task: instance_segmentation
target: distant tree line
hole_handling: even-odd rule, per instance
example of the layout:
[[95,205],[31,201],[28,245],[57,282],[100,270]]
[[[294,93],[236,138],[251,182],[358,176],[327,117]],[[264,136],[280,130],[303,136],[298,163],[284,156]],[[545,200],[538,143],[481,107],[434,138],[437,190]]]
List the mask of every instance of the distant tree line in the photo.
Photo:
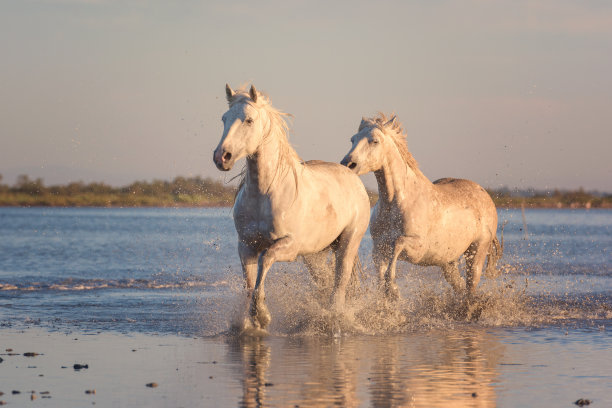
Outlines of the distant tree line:
[[[150,181],[136,181],[124,187],[114,187],[101,182],[85,183],[80,181],[61,185],[46,186],[41,178],[33,179],[26,175],[20,175],[15,184],[11,186],[4,184],[0,173],[0,206],[92,206],[115,207],[191,207],[232,206],[236,190],[235,186],[227,185],[209,178],[195,177],[177,177],[170,181],[156,180]],[[583,189],[562,191],[512,190],[505,188],[494,190],[488,190],[497,207],[516,208],[520,207],[533,208],[612,208],[612,194],[593,192],[587,192]],[[378,196],[376,192],[368,191],[372,205],[377,201]]]
[[236,188],[208,178],[197,177],[177,177],[170,181],[159,180],[147,181],[137,181],[122,187],[116,187],[100,182],[85,183],[81,181],[60,185],[46,186],[41,178],[32,179],[26,175],[20,175],[14,185],[10,186],[2,183],[2,178],[0,174],[0,206],[106,206],[119,207],[158,206],[162,207],[175,206],[227,206],[232,204]]

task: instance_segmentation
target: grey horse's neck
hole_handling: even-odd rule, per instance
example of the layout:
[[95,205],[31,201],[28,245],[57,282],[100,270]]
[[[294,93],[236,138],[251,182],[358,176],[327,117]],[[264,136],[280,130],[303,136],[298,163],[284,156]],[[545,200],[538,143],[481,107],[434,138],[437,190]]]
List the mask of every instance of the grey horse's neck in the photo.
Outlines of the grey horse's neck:
[[429,192],[433,185],[421,171],[417,168],[412,168],[403,160],[398,152],[394,151],[393,153],[387,155],[382,167],[374,172],[377,181],[379,193],[379,200],[383,203],[390,204],[395,201],[414,200],[421,198]]

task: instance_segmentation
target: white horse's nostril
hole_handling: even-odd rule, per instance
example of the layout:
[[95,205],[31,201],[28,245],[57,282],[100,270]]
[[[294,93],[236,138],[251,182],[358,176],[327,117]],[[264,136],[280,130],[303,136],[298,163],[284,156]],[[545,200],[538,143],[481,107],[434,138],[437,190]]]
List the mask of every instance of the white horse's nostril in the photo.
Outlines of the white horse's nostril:
[[232,155],[230,152],[225,152],[222,157],[222,161],[225,162],[229,161],[231,159]]

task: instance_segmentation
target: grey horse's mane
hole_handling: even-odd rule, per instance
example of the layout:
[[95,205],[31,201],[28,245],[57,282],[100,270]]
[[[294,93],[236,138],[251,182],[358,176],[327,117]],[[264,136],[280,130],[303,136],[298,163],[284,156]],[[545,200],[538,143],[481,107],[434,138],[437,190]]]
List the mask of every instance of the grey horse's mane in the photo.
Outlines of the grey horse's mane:
[[[288,139],[289,125],[286,118],[293,116],[290,114],[282,112],[271,105],[269,98],[265,93],[257,90],[257,100],[253,102],[246,85],[236,90],[235,94],[229,101],[230,108],[239,103],[246,103],[250,104],[258,109],[265,109],[269,118],[270,124],[263,142],[265,144],[268,138],[276,138],[279,143],[279,154],[276,172],[275,176],[268,190],[273,187],[275,181],[279,179],[279,174],[285,174],[289,171],[292,171],[297,186],[297,171],[294,164],[303,162],[300,157],[290,144]],[[246,181],[246,164],[240,174],[235,177],[239,177],[239,184],[236,192],[236,196]]]
[[381,112],[379,112],[376,116],[369,118],[363,118],[358,130],[359,131],[367,127],[376,127],[380,129],[382,133],[391,138],[395,144],[404,162],[414,171],[418,170],[418,163],[408,149],[405,132],[401,124],[395,115],[388,116]]

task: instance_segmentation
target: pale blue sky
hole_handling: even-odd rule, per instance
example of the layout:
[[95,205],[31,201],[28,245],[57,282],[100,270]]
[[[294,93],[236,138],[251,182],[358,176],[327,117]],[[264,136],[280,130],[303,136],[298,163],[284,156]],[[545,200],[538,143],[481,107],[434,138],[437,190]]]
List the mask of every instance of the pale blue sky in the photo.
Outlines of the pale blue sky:
[[224,86],[251,82],[269,94],[275,107],[294,115],[291,141],[302,158],[341,161],[362,115],[373,115],[376,111],[395,112],[407,131],[409,148],[430,180],[448,176],[468,178],[488,187],[585,188],[612,192],[612,1],[521,1],[443,0],[431,1],[289,1],[239,2],[225,1],[3,0],[0,6],[0,173],[9,184],[20,172],[44,178],[47,184],[72,180],[105,181],[119,186],[138,179],[170,179],[177,175],[201,175],[227,180],[236,173],[219,173],[212,164],[212,152],[222,132],[220,116],[226,109]]

